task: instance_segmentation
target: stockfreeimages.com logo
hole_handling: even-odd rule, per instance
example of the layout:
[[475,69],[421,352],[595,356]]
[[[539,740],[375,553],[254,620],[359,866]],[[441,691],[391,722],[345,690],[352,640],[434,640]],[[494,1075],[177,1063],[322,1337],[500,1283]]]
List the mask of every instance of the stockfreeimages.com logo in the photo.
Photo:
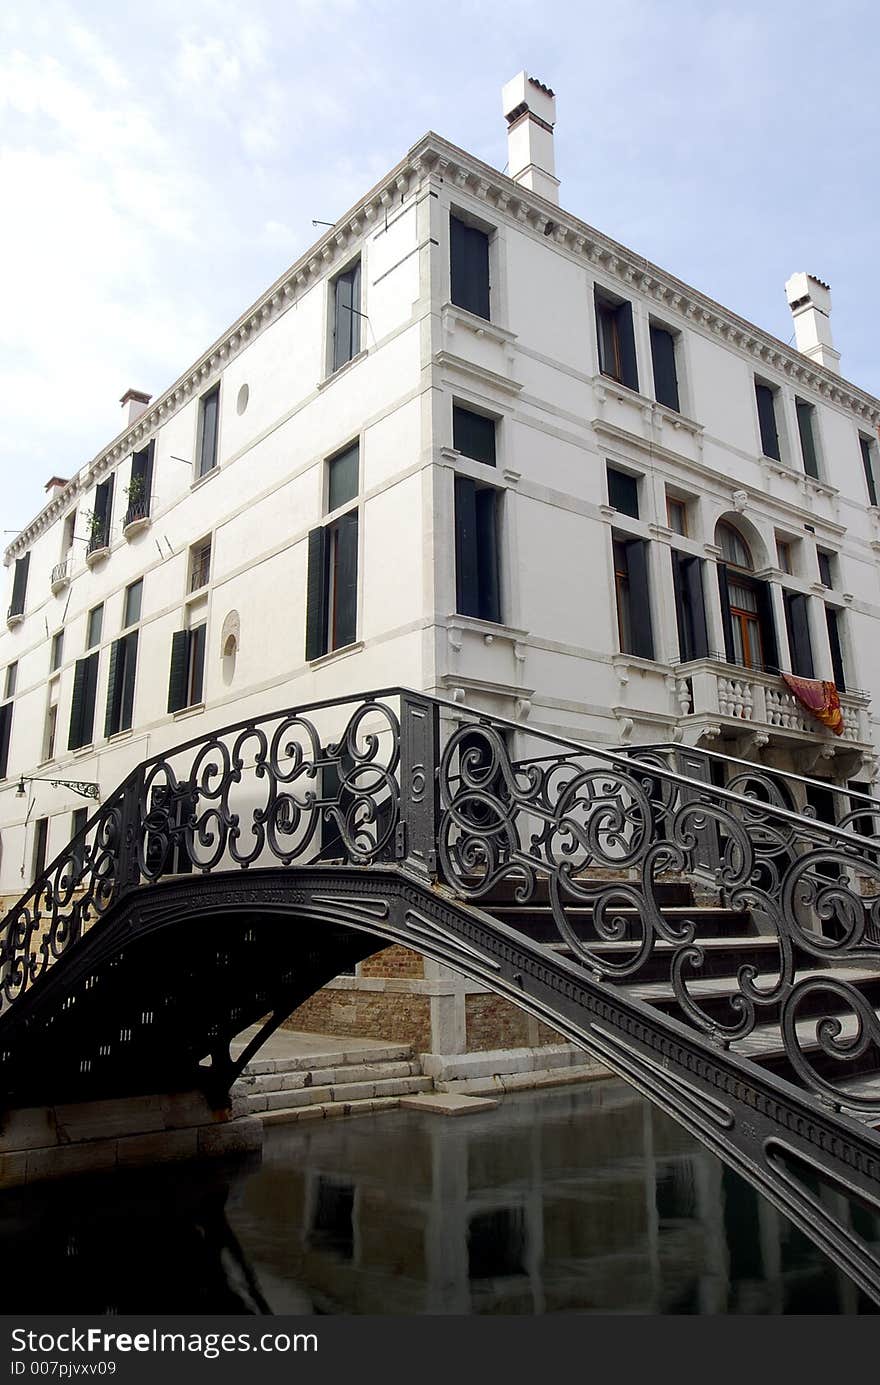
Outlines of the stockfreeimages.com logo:
[[[318,1350],[317,1334],[264,1333],[254,1337],[249,1333],[199,1333],[163,1332],[156,1329],[140,1333],[111,1332],[95,1327],[86,1329],[69,1329],[57,1333],[12,1329],[12,1353],[30,1353],[38,1357],[48,1355],[155,1353],[197,1354],[209,1359],[236,1352],[280,1353]],[[30,1362],[30,1374],[65,1376],[68,1372],[57,1369],[63,1363],[37,1360]],[[28,1362],[18,1360],[12,1362],[12,1375],[28,1373]]]

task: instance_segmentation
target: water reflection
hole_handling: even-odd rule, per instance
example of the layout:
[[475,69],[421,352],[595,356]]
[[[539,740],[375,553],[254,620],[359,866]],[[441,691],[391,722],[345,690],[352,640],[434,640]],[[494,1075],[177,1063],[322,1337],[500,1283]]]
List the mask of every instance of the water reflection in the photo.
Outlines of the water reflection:
[[566,1312],[708,1313],[852,1313],[873,1311],[869,1302],[816,1248],[746,1184],[631,1090],[614,1081],[508,1098],[495,1113],[451,1120],[412,1112],[268,1130],[262,1165],[186,1167],[72,1183],[0,1196],[0,1228],[8,1261],[19,1271],[7,1288],[6,1311],[120,1312],[536,1314]]

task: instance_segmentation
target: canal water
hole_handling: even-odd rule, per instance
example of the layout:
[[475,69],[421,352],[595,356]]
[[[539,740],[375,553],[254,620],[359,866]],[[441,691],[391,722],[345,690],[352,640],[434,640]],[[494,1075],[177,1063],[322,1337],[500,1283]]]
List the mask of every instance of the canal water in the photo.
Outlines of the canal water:
[[5,1263],[4,1312],[296,1314],[488,1314],[615,1313],[682,1314],[871,1313],[872,1304],[786,1219],[675,1124],[621,1082],[614,1080],[507,1097],[494,1112],[454,1119],[402,1111],[355,1119],[341,1118],[268,1129],[262,1162],[188,1165],[90,1178],[0,1194],[0,1227]]

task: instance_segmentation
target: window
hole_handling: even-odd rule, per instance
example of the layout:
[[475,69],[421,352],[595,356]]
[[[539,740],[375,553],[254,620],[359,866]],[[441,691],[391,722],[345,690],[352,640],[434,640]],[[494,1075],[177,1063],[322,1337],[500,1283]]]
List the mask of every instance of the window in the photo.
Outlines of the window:
[[749,548],[739,531],[726,522],[720,522],[716,529],[716,544],[720,547],[723,560],[717,565],[726,658],[728,662],[749,668],[778,671],[778,652],[769,585],[752,576],[753,564]]
[[819,475],[818,456],[815,431],[815,410],[813,406],[799,398],[795,398],[796,412],[801,451],[805,474],[814,478],[818,479]]
[[337,370],[360,352],[361,292],[360,259],[331,281],[332,305],[332,371]]
[[465,456],[493,467],[496,465],[496,420],[455,405],[453,405],[453,446]]
[[614,509],[635,519],[639,519],[638,486],[637,478],[627,473],[623,473],[608,465],[607,469],[608,503]]
[[127,587],[125,597],[123,623],[123,629],[127,628],[139,622],[141,617],[143,582],[142,578]]
[[57,679],[54,687],[50,692],[50,701],[47,707],[41,763],[50,761],[54,758],[57,728],[58,710],[57,698],[58,694]]
[[74,750],[92,743],[97,684],[99,653],[95,652],[76,661],[69,728],[68,749]]
[[102,634],[103,616],[103,603],[90,610],[88,617],[86,650],[91,649],[100,644]]
[[832,588],[835,586],[833,565],[833,555],[820,549],[817,552],[818,568],[820,580],[825,587]]
[[870,438],[860,435],[859,439],[863,465],[867,486],[870,504],[876,507],[878,503],[878,495],[875,474],[875,464],[876,450]]
[[667,495],[667,520],[668,526],[674,533],[686,537],[688,533],[687,518],[687,505],[685,501],[674,498]]
[[218,383],[201,398],[199,410],[199,426],[197,456],[197,477],[201,478],[217,467],[219,402],[220,387]]
[[[358,535],[359,445],[355,444],[327,462],[327,514],[338,516],[309,534],[306,639],[306,658],[310,661],[354,643],[357,637]],[[352,507],[340,515],[339,509],[349,503]]]
[[95,491],[94,506],[91,517],[87,548],[87,553],[93,553],[107,547],[110,541],[110,536],[114,482],[115,477],[112,475],[97,486]]
[[792,543],[777,536],[777,547],[778,565],[781,571],[789,575],[793,573]]
[[6,699],[13,697],[16,691],[17,677],[17,668],[18,666],[17,661],[8,665],[6,671],[5,676],[4,695]]
[[498,527],[499,515],[499,493],[492,487],[481,487],[471,479],[459,476],[455,480],[455,526],[456,608],[458,613],[497,623],[501,622]]
[[815,677],[809,626],[809,598],[803,594],[786,591],[783,595],[790,656],[793,674],[810,679]]
[[206,623],[193,628],[174,632],[172,643],[168,703],[168,711],[173,712],[199,704],[203,700],[206,633]]
[[619,642],[621,651],[649,659],[654,659],[653,635],[651,621],[646,542],[615,535],[613,539],[613,551]]
[[631,305],[628,301],[615,300],[595,289],[595,303],[599,356],[599,368],[601,373],[634,390],[639,390]]
[[45,871],[47,855],[48,829],[48,818],[41,818],[35,821],[35,828],[32,867],[32,881],[36,881]]
[[8,758],[13,708],[13,702],[8,702],[0,706],[0,778],[5,778],[8,767]]
[[29,551],[16,561],[14,572],[12,598],[8,614],[10,618],[24,614],[30,555]]
[[679,643],[679,656],[682,662],[708,657],[708,641],[702,571],[703,562],[698,558],[673,550],[671,552],[674,590]]
[[70,552],[74,541],[77,512],[74,508],[65,518],[63,527],[62,542],[62,560]]
[[679,413],[680,407],[675,355],[675,336],[671,331],[651,322],[650,333],[655,397],[658,402]]
[[52,639],[50,663],[50,672],[54,672],[60,669],[63,659],[64,631],[62,630],[55,633]]
[[841,613],[837,608],[826,605],[825,612],[834,680],[836,688],[841,692],[846,691],[846,686],[840,626],[841,618]]
[[212,543],[210,537],[192,546],[190,550],[190,572],[189,591],[194,592],[207,585],[210,579]]
[[755,385],[757,407],[762,450],[764,455],[777,460],[781,459],[775,407],[775,398],[777,391],[768,385],[756,380]]
[[489,238],[485,232],[464,222],[454,215],[450,219],[451,302],[489,321],[490,315]]
[[148,517],[150,513],[150,500],[152,481],[154,449],[155,444],[152,440],[147,447],[133,454],[130,479],[127,494],[128,503],[124,520],[124,527]]

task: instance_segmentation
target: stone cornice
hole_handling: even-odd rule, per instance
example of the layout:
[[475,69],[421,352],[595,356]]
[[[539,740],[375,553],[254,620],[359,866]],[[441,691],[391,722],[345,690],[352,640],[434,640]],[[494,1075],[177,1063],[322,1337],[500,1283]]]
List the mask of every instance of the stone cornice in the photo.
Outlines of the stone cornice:
[[6,565],[18,555],[66,509],[72,500],[138,447],[144,447],[160,426],[206,389],[233,358],[338,263],[384,211],[403,198],[426,175],[438,175],[514,221],[549,239],[601,272],[655,301],[665,312],[672,312],[830,401],[854,411],[859,421],[875,430],[880,423],[880,401],[798,353],[768,333],[736,315],[633,252],[430,131],[411,148],[406,157],[347,212],[282,275],[143,414],[96,455],[5,549]]

